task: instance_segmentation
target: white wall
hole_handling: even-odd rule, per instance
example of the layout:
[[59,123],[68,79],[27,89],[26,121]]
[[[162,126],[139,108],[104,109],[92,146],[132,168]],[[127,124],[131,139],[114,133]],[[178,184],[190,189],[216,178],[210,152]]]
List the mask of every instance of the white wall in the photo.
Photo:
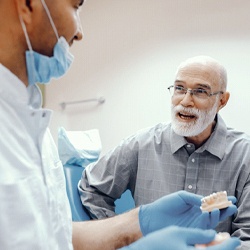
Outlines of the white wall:
[[[75,61],[71,69],[64,78],[56,81],[46,87],[46,107],[54,110],[54,116],[50,126],[53,136],[57,139],[57,126],[62,126],[69,130],[86,130],[94,128],[99,128],[103,146],[103,153],[115,146],[123,138],[142,128],[153,125],[159,122],[170,120],[170,97],[166,88],[173,83],[175,71],[180,62],[190,57],[202,54],[211,56],[219,60],[228,69],[228,88],[231,93],[230,101],[221,113],[228,125],[244,131],[250,134],[250,91],[249,83],[250,79],[250,27],[250,0],[244,0],[87,0],[82,9],[81,16],[84,34],[84,40],[73,45],[72,51],[75,55]],[[107,101],[103,104],[91,103],[68,106],[63,111],[58,103],[66,101],[74,101],[91,98],[103,95]]]

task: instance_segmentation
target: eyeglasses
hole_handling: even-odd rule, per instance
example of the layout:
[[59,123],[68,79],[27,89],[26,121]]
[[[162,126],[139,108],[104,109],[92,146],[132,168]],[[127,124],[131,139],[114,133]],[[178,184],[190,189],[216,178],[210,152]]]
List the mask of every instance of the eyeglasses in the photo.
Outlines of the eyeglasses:
[[202,88],[192,89],[188,89],[181,86],[176,86],[172,85],[168,87],[168,89],[171,95],[179,96],[183,96],[184,95],[188,92],[190,93],[190,95],[197,97],[201,99],[208,99],[206,98],[210,97],[214,95],[221,94],[225,93],[222,91],[214,92],[212,93],[208,90]]

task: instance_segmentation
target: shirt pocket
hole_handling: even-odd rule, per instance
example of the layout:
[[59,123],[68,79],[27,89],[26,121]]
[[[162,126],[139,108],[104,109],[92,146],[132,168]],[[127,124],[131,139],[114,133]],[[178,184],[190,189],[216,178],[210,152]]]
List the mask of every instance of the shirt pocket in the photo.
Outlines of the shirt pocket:
[[1,249],[16,249],[20,250],[25,249],[48,249],[48,239],[50,234],[51,236],[49,217],[47,206],[46,192],[43,187],[44,185],[41,179],[33,177],[23,179],[16,181],[18,182],[10,183],[0,184],[0,210],[1,212],[0,223],[2,230],[0,235]]

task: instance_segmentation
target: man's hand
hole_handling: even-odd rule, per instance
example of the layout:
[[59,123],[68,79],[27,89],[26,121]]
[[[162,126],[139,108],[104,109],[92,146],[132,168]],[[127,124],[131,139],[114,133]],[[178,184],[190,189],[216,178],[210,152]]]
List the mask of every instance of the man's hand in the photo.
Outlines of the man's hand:
[[[148,250],[156,249],[159,250],[199,250],[195,246],[195,244],[207,244],[211,242],[215,237],[216,232],[212,230],[206,230],[186,228],[174,227],[169,227],[157,231],[146,236],[142,238],[136,242],[128,246],[121,249],[122,250],[141,250],[139,249]],[[201,249],[208,250],[235,250],[240,244],[240,240],[236,238],[230,238],[222,243],[211,247],[203,248]]]
[[[180,191],[175,193],[165,196],[159,199],[152,203],[145,205],[141,205],[139,213],[139,219],[141,230],[143,235],[147,235],[147,234],[166,227],[174,225],[182,227],[196,228],[205,229],[213,229],[218,225],[219,221],[223,220],[229,216],[233,215],[237,210],[236,206],[232,205],[227,208],[221,210],[215,209],[210,212],[202,212],[200,208],[201,204],[201,196],[184,191]],[[235,203],[237,199],[234,197],[229,197],[232,202]]]

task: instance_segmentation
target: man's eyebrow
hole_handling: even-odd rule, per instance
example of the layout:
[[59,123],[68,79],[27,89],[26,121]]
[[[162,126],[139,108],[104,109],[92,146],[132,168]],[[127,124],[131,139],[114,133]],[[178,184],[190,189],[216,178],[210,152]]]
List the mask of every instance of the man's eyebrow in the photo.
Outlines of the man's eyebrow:
[[176,79],[174,83],[185,83],[185,82],[177,79],[177,81]]
[[206,84],[198,83],[197,86],[202,87],[207,89],[211,89],[211,86],[210,86]]
[[[195,86],[195,88],[201,87],[211,90],[211,86],[207,84],[201,83],[196,83]],[[187,82],[180,80],[176,79],[174,83],[177,84],[184,84]]]

